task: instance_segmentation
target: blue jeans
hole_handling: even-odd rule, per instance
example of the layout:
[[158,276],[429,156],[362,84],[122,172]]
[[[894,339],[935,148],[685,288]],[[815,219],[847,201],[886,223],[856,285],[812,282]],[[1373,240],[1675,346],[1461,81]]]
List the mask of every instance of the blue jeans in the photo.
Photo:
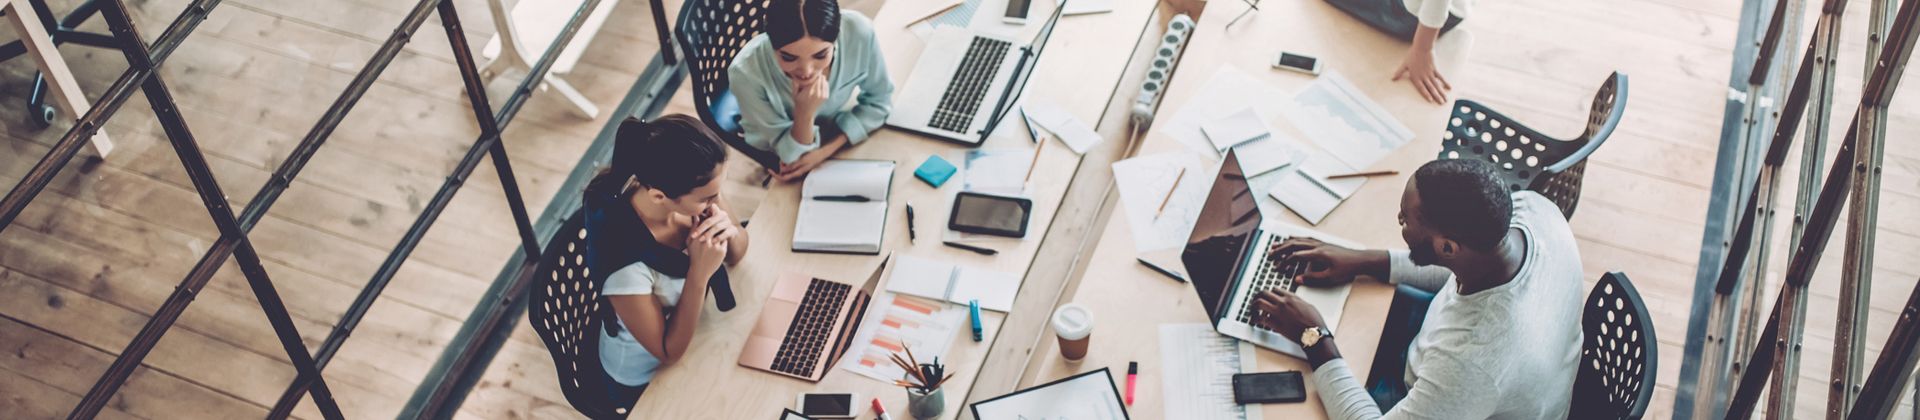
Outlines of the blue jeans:
[[1398,285],[1396,290],[1374,359],[1367,387],[1369,393],[1382,411],[1389,410],[1408,395],[1410,387],[1405,381],[1407,355],[1413,340],[1421,329],[1435,293],[1404,285]]

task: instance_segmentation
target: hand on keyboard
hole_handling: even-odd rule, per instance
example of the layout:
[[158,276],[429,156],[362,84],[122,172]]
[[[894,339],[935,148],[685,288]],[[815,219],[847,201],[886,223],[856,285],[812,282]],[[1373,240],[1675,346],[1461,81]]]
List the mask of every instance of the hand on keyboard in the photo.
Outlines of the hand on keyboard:
[[1269,259],[1295,259],[1306,262],[1310,265],[1296,280],[1307,286],[1320,287],[1344,284],[1350,282],[1358,275],[1370,275],[1383,279],[1387,274],[1386,252],[1373,250],[1361,251],[1330,244],[1311,238],[1289,238],[1272,246],[1268,253]]
[[1308,328],[1321,327],[1326,325],[1319,311],[1311,304],[1282,288],[1274,288],[1260,293],[1255,299],[1254,305],[1261,315],[1254,320],[1259,326],[1293,340],[1298,340],[1302,332]]

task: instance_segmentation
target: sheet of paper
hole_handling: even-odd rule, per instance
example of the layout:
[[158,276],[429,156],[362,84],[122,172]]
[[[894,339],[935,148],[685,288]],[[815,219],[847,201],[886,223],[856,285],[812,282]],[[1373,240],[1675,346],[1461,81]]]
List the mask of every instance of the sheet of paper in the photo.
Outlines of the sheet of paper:
[[803,244],[849,245],[879,243],[885,227],[883,223],[875,222],[886,219],[887,207],[884,201],[860,203],[811,200],[804,204],[798,215],[793,238],[796,246]]
[[874,201],[886,201],[889,190],[889,186],[895,166],[895,162],[880,160],[851,160],[837,159],[825,162],[809,174],[802,188],[803,197],[846,195],[858,195],[865,196]]
[[1067,16],[1109,12],[1113,11],[1112,0],[1074,0],[1068,1],[1062,14]]
[[[1128,418],[1113,372],[1109,369],[1102,369],[1041,386],[1023,390],[1004,396],[974,404],[971,409],[982,419],[1075,420],[1122,420]],[[1172,418],[1203,418],[1182,416]]]
[[1058,138],[1076,153],[1083,154],[1103,140],[1092,127],[1066,111],[1051,103],[1031,98],[1022,106],[1023,114],[1040,125],[1043,130]]
[[1244,143],[1234,147],[1236,155],[1243,170],[1252,177],[1293,165],[1305,158],[1305,154],[1293,147],[1288,140],[1270,137]]
[[982,309],[1003,312],[1010,312],[1018,291],[1021,285],[1021,276],[1017,274],[995,271],[974,267],[960,267],[954,277],[949,300],[956,304],[965,304],[977,298]]
[[1200,127],[1204,124],[1251,107],[1262,121],[1271,121],[1279,115],[1282,101],[1272,99],[1287,97],[1283,91],[1232,67],[1222,67],[1214,73],[1201,90],[1184,104],[1179,104],[1171,119],[1161,117],[1158,130],[1174,138],[1209,160],[1217,161],[1223,154],[1213,146]]
[[1356,192],[1366,183],[1366,177],[1329,180],[1326,176],[1355,171],[1341,161],[1322,152],[1312,154],[1301,164],[1294,168],[1282,171],[1279,180],[1267,190],[1269,195],[1312,224],[1318,225],[1342,202]]
[[1412,131],[1336,72],[1328,71],[1290,99],[1283,108],[1285,117],[1312,141],[1352,168],[1368,168],[1413,138]]
[[887,281],[886,291],[933,299],[945,300],[949,295],[954,276],[955,264],[944,261],[907,255],[900,255]]
[[1148,251],[1178,247],[1185,244],[1194,226],[1217,169],[1191,153],[1177,151],[1137,157],[1112,163],[1114,177],[1133,237],[1137,252],[1143,253]]
[[1270,136],[1272,131],[1260,117],[1253,108],[1248,107],[1202,124],[1201,130],[1216,151],[1223,151],[1231,147]]
[[904,378],[907,373],[891,361],[890,354],[904,354],[910,347],[916,359],[929,359],[946,354],[967,316],[965,308],[954,308],[937,301],[890,293],[878,293],[873,299],[870,310],[854,340],[855,344],[838,365],[843,369],[890,384],[894,380]]
[[1231,378],[1233,374],[1255,371],[1255,361],[1252,346],[1240,340],[1218,334],[1210,324],[1196,324],[1164,324],[1160,326],[1161,371],[1166,418],[1182,418],[1236,420],[1258,420],[1262,418],[1259,410],[1249,410],[1234,401]]
[[1029,184],[1027,177],[1037,149],[986,149],[965,151],[963,159],[963,181],[962,190],[1009,196],[1024,196]]

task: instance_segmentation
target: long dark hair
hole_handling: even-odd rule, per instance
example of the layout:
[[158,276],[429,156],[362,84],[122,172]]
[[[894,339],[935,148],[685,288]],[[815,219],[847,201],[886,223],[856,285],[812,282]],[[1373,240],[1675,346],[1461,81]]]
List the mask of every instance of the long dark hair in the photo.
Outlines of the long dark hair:
[[840,8],[836,0],[773,0],[768,11],[766,30],[770,40],[776,48],[784,46],[808,36],[814,37],[829,43],[837,42],[840,24]]
[[677,198],[713,180],[714,169],[725,162],[727,155],[726,149],[717,136],[696,118],[682,114],[671,114],[649,122],[631,118],[622,121],[616,133],[613,155],[609,163],[589,184],[587,190],[589,196],[613,195],[617,199],[631,193],[625,188],[630,178],[642,186],[659,190],[670,198]]

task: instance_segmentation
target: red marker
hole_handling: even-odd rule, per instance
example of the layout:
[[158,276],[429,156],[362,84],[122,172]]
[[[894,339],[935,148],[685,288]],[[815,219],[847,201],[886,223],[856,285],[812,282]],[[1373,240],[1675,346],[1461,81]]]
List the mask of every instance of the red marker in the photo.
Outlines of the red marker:
[[1135,399],[1135,385],[1137,376],[1138,368],[1137,362],[1129,362],[1129,366],[1127,378],[1126,401],[1129,406],[1133,404]]
[[874,398],[871,403],[873,408],[877,414],[877,420],[891,420],[891,418],[885,411],[883,406],[878,398]]

